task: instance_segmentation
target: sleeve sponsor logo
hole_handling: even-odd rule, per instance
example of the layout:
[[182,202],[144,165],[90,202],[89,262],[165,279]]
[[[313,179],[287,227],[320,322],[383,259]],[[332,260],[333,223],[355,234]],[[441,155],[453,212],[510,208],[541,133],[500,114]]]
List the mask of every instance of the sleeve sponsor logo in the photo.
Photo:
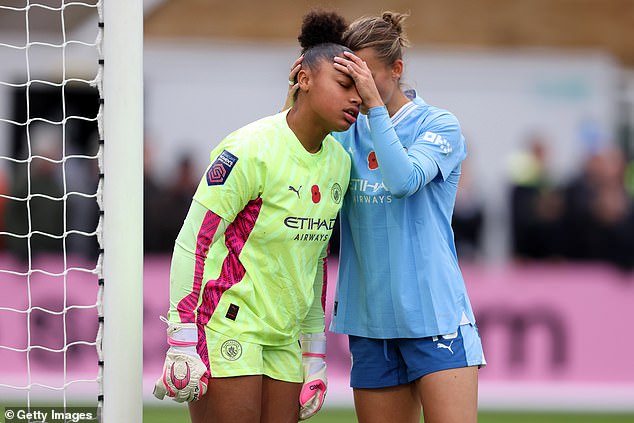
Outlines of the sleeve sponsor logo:
[[223,150],[213,163],[210,166],[206,174],[206,178],[208,186],[223,185],[230,174],[235,164],[239,159],[227,150]]
[[452,152],[452,148],[448,141],[444,138],[439,135],[432,132],[424,132],[422,139],[433,144],[438,146],[441,152],[446,155]]

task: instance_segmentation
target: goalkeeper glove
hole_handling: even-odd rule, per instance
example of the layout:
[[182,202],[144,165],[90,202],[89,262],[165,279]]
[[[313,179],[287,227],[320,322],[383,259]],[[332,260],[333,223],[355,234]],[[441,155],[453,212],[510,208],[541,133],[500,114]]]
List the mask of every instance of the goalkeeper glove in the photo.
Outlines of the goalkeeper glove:
[[[167,352],[162,376],[156,382],[153,393],[157,398],[162,400],[166,395],[177,402],[196,401],[206,393],[208,380],[207,369],[196,350],[197,340],[197,328],[195,323],[186,323],[184,324],[169,324],[167,331],[167,339],[170,346]],[[164,318],[161,319],[167,322]]]
[[302,334],[301,339],[303,374],[304,382],[300,394],[300,420],[308,419],[318,412],[324,401],[327,389],[326,366],[325,358],[326,354],[326,337],[324,333],[316,333],[312,334]]

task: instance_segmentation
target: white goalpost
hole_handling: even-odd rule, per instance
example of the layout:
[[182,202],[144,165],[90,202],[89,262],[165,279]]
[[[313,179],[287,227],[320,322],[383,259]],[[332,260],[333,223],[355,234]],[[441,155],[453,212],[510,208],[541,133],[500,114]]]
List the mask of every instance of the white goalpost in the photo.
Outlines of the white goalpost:
[[94,422],[142,422],[143,224],[143,0],[26,0],[0,2],[0,293],[0,411],[47,406],[58,408],[86,407],[95,410]]
[[104,422],[142,422],[142,380],[143,270],[142,266],[143,252],[142,238],[143,218],[143,91],[142,59],[143,55],[143,5],[141,0],[104,0],[103,15],[103,50],[104,170],[113,170],[107,173],[104,180],[104,252],[103,269],[104,275],[103,320],[103,414]]

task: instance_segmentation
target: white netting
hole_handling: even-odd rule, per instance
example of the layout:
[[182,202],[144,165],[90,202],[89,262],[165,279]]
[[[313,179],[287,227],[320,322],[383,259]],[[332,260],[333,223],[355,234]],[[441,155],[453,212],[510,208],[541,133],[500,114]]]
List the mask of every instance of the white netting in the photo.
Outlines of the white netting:
[[0,266],[0,405],[56,404],[101,403],[102,359],[100,341],[102,329],[101,299],[103,283],[101,264],[102,260],[101,225],[103,215],[101,202],[102,170],[101,80],[103,61],[101,54],[102,24],[101,1],[42,0],[38,1],[2,1],[0,7]]

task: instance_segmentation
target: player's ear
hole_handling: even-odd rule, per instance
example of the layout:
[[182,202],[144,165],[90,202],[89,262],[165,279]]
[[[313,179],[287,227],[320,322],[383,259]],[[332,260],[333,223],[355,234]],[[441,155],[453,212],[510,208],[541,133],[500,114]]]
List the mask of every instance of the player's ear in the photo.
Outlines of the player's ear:
[[392,64],[391,68],[392,72],[392,78],[396,80],[400,80],[403,72],[404,64],[403,60],[402,59],[398,59]]
[[300,69],[300,70],[297,75],[297,81],[299,85],[299,90],[304,91],[308,91],[311,80],[310,73],[305,69]]

